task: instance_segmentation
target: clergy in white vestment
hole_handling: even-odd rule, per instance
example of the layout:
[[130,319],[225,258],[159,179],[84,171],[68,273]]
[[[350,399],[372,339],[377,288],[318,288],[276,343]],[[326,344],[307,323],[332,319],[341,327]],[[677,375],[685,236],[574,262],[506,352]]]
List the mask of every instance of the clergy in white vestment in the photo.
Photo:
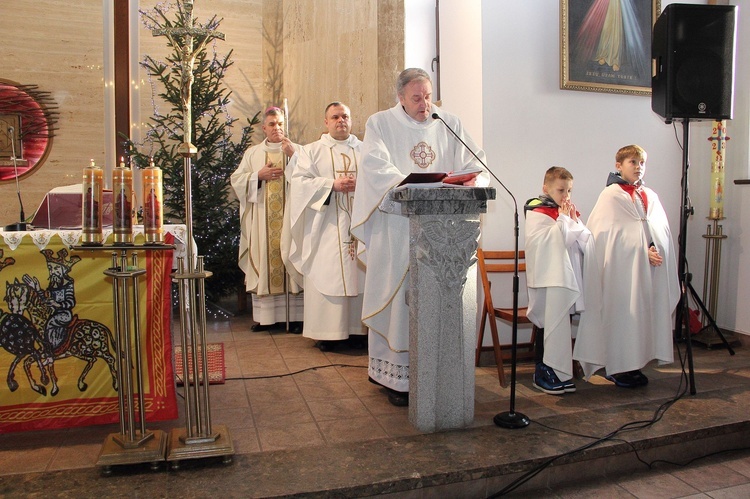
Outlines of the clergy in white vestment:
[[571,200],[573,177],[567,169],[555,166],[547,169],[543,186],[544,195],[527,201],[525,208],[525,245],[527,286],[529,298],[527,316],[538,329],[535,350],[536,363],[533,386],[549,394],[558,395],[575,392],[572,364],[573,359],[571,315],[581,314],[581,323],[591,317],[598,325],[600,288],[592,235],[580,219],[580,215]]
[[645,172],[646,153],[640,146],[632,145],[620,149],[616,155],[616,173],[610,173],[606,186],[600,195],[586,224],[593,234],[602,286],[602,326],[600,331],[579,329],[573,357],[580,361],[586,377],[603,368],[608,379],[623,387],[635,387],[647,384],[649,379],[639,370],[655,358],[661,364],[673,362],[673,314],[680,297],[677,268],[672,237],[666,214],[656,193],[643,185],[642,178]]
[[361,141],[351,133],[352,122],[349,107],[339,102],[333,102],[326,107],[324,122],[328,131],[319,140],[300,148],[291,182],[290,210],[291,235],[290,260],[304,278],[304,321],[303,336],[317,340],[317,345],[322,351],[334,349],[339,342],[353,335],[360,335],[364,347],[366,330],[361,323],[362,293],[364,286],[364,266],[357,256],[358,241],[351,235],[351,216],[360,157]]
[[295,163],[291,160],[299,146],[292,143],[284,134],[284,112],[276,106],[265,110],[262,128],[265,138],[260,144],[250,147],[245,153],[238,168],[231,176],[231,184],[239,200],[241,233],[238,264],[245,274],[246,291],[251,293],[254,320],[258,323],[252,327],[253,331],[268,329],[276,323],[284,323],[287,319],[287,286],[289,297],[289,316],[292,332],[301,332],[301,322],[303,318],[302,278],[287,261],[290,240],[287,203],[289,195],[289,181]]
[[[389,389],[389,400],[395,405],[408,405],[409,375],[409,311],[406,297],[408,285],[409,247],[408,217],[401,214],[400,206],[393,198],[393,189],[411,172],[443,172],[460,171],[470,167],[484,170],[471,182],[478,186],[489,185],[489,175],[469,151],[451,134],[446,125],[451,128],[483,159],[484,154],[469,136],[456,116],[437,108],[432,102],[432,85],[428,74],[423,69],[406,69],[399,75],[396,88],[399,101],[393,108],[373,114],[367,122],[355,195],[352,219],[352,233],[366,245],[363,257],[367,267],[363,303],[362,320],[368,328],[369,366],[369,379]],[[432,118],[432,113],[438,113],[447,123]]]

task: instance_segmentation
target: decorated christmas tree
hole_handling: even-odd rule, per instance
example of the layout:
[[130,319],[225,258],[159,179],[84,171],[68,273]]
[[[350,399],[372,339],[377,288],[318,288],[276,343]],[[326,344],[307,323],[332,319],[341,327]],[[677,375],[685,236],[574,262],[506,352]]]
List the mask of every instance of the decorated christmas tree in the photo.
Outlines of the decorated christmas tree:
[[[204,256],[205,268],[214,274],[205,281],[207,298],[212,301],[236,292],[243,284],[243,275],[237,264],[240,231],[238,209],[238,203],[233,194],[229,180],[251,142],[253,127],[259,123],[259,112],[242,127],[238,141],[231,141],[237,119],[229,115],[227,109],[231,95],[222,82],[227,70],[232,66],[231,49],[224,57],[216,54],[215,40],[211,56],[205,47],[197,52],[193,71],[194,81],[192,87],[192,144],[198,149],[191,168],[193,234],[200,255]],[[165,223],[180,223],[185,221],[185,206],[183,158],[178,152],[178,148],[183,142],[183,109],[181,97],[181,55],[170,39],[168,46],[172,51],[162,62],[146,55],[141,65],[148,73],[154,94],[154,112],[148,123],[144,141],[138,144],[128,141],[127,146],[132,165],[147,167],[151,158],[163,170],[164,188]],[[182,28],[182,7],[179,3],[174,22],[157,6],[152,13],[140,11],[149,29]],[[214,30],[222,22],[214,16],[203,27]],[[156,102],[160,99],[168,109],[166,113],[162,112]]]

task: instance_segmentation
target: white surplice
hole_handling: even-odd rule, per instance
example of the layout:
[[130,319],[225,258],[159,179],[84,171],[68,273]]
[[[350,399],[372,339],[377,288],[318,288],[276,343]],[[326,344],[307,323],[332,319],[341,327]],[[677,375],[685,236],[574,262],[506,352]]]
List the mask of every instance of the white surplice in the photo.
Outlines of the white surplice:
[[361,141],[354,135],[343,141],[336,140],[327,133],[318,140],[299,149],[291,182],[292,186],[289,206],[291,231],[290,261],[304,277],[305,299],[304,326],[303,335],[318,340],[343,340],[354,334],[366,334],[361,322],[362,292],[364,288],[364,267],[357,257],[357,240],[350,234],[351,215],[354,193],[333,192],[334,180],[340,177],[357,178],[360,158]]
[[573,376],[572,363],[573,357],[570,315],[576,313],[587,316],[590,302],[591,314],[599,314],[598,296],[600,292],[593,239],[590,232],[583,223],[561,213],[556,220],[541,211],[527,211],[526,216],[525,235],[526,273],[529,301],[527,316],[537,327],[544,328],[544,353],[543,362],[554,370],[561,381],[570,380]]
[[[408,370],[409,326],[406,293],[408,286],[409,246],[408,218],[401,213],[399,204],[392,199],[393,189],[411,172],[441,172],[460,171],[469,167],[481,167],[473,156],[446,128],[442,122],[429,118],[424,122],[416,122],[407,115],[399,103],[392,108],[372,115],[367,121],[363,149],[363,155],[356,187],[352,223],[352,233],[366,245],[362,257],[367,267],[362,318],[369,331],[369,376],[382,385],[405,393],[409,386]],[[457,117],[433,106],[433,110],[484,160],[485,155],[467,134]],[[484,170],[477,178],[477,186],[489,185],[489,174]]]
[[[603,367],[609,375],[641,369],[650,361],[656,359],[661,363],[673,363],[673,343],[672,339],[673,313],[680,297],[674,247],[667,217],[658,197],[654,191],[644,187],[643,192],[648,200],[645,219],[639,215],[633,197],[618,184],[610,184],[603,190],[586,224],[594,238],[602,286],[601,330],[579,328],[573,357],[579,360],[587,378]],[[648,247],[652,240],[664,260],[661,266],[651,266],[648,257]]]
[[270,161],[285,169],[285,175],[290,177],[294,162],[287,162],[281,149],[281,143],[270,143],[265,140],[260,144],[247,149],[238,168],[231,176],[231,184],[240,203],[240,219],[241,233],[238,264],[245,274],[246,291],[253,293],[253,319],[264,325],[286,321],[285,285],[289,287],[289,321],[302,321],[301,277],[287,261],[289,234],[287,201],[288,179],[258,182],[258,171]]

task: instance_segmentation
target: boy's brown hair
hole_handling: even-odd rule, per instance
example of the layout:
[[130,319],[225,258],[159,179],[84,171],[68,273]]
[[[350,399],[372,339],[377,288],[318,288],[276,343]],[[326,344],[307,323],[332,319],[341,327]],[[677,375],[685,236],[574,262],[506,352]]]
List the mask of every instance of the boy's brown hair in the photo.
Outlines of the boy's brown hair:
[[616,163],[623,163],[626,159],[631,158],[635,158],[641,161],[641,160],[645,162],[647,159],[647,154],[645,150],[641,147],[637,145],[633,144],[620,148],[616,154]]
[[545,174],[544,181],[544,185],[551,185],[554,181],[558,179],[567,180],[573,180],[573,175],[566,169],[562,167],[557,166],[553,166],[548,169]]

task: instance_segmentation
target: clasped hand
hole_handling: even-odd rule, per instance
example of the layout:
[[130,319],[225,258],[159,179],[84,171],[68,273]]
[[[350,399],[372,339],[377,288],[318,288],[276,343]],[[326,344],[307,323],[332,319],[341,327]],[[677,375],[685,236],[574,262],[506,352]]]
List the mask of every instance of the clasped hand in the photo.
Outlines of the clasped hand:
[[663,259],[659,253],[656,247],[652,245],[648,250],[648,255],[649,261],[652,266],[659,266],[663,263]]
[[563,205],[559,208],[559,212],[568,216],[577,222],[578,220],[578,213],[575,205],[569,200],[563,202]]
[[333,190],[337,192],[354,192],[356,184],[356,179],[352,177],[347,177],[345,176],[334,179]]

